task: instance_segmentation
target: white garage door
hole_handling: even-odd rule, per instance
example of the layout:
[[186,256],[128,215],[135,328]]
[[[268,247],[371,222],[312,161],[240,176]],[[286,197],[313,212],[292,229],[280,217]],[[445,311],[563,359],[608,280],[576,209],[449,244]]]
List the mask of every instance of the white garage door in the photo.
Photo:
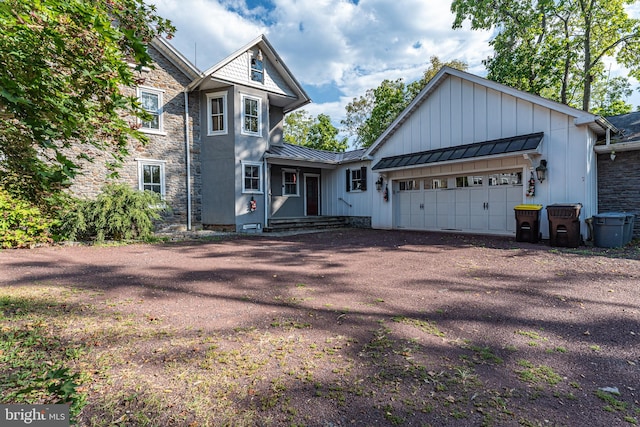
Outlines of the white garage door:
[[396,228],[420,230],[452,230],[484,233],[515,234],[515,217],[513,207],[523,202],[522,172],[518,171],[500,172],[483,175],[473,175],[403,180],[394,183],[396,219]]

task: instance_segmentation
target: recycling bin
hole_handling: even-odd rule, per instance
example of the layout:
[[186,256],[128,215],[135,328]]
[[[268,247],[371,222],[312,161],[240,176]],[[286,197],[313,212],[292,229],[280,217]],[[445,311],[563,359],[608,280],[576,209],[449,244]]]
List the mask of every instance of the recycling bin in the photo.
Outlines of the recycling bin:
[[575,204],[556,204],[548,205],[546,209],[549,223],[550,245],[555,246],[575,248],[581,244],[580,221],[579,217],[581,212],[582,204],[577,203]]
[[540,238],[540,212],[542,209],[542,205],[532,204],[522,204],[514,207],[516,223],[516,241],[523,242],[537,243]]
[[625,227],[628,228],[629,221],[629,215],[621,212],[608,212],[594,215],[594,243],[596,247],[611,248],[622,247],[627,243],[626,236]]

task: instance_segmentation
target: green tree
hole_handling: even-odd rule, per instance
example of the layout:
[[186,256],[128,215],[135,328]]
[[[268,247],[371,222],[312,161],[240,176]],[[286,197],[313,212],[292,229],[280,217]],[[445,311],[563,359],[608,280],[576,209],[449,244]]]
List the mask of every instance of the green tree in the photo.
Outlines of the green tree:
[[[94,148],[111,154],[110,167],[115,168],[127,154],[127,145],[132,138],[145,142],[144,136],[136,130],[135,117],[145,118],[146,114],[136,100],[123,94],[122,88],[135,85],[134,72],[129,63],[142,67],[152,65],[145,45],[154,37],[161,34],[170,34],[174,30],[170,22],[156,15],[154,6],[146,5],[143,0],[2,0],[0,4],[0,171],[0,184],[13,193],[41,205],[47,197],[69,184],[78,171],[79,158],[91,159],[86,153]],[[69,155],[72,146],[81,154]]]
[[605,87],[610,82],[604,72],[603,59],[610,56],[630,69],[630,74],[636,77],[640,76],[640,20],[629,18],[624,6],[638,2],[635,0],[453,0],[451,8],[455,16],[453,27],[459,29],[466,20],[470,21],[472,29],[493,30],[497,33],[490,43],[494,49],[494,55],[485,61],[489,78],[516,88],[554,99],[560,102],[587,110],[592,106],[592,91],[595,84],[604,80]]
[[284,125],[284,138],[285,142],[296,145],[304,146],[308,146],[308,139],[309,131],[314,121],[313,117],[305,110],[298,110],[290,113],[285,116]]
[[346,150],[348,146],[347,138],[338,139],[339,130],[331,122],[331,117],[325,114],[320,114],[314,119],[305,109],[290,113],[285,117],[284,130],[284,140],[288,143],[326,151],[342,152]]
[[331,122],[330,116],[323,114],[318,114],[316,121],[310,126],[308,137],[308,147],[316,149],[337,152],[344,152],[348,146],[347,138],[338,139],[338,135],[339,131]]
[[346,116],[341,122],[351,136],[355,137],[356,144],[363,147],[370,147],[376,140],[420,92],[444,65],[461,70],[466,70],[467,64],[462,61],[455,60],[443,63],[434,55],[430,60],[430,66],[426,69],[421,78],[407,85],[400,78],[394,81],[385,80],[376,88],[367,90],[363,96],[354,99],[346,107]]

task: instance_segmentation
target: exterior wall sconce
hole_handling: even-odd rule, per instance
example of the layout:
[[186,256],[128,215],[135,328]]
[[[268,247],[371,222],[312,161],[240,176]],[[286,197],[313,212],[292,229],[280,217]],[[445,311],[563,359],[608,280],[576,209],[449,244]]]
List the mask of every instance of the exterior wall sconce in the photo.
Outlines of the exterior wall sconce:
[[547,167],[547,160],[543,159],[540,162],[539,166],[535,168],[537,178],[539,182],[543,182],[544,181],[546,177]]
[[376,189],[377,191],[381,191],[382,190],[383,182],[383,178],[381,174],[378,179],[375,183]]
[[610,154],[610,157],[611,161],[614,161],[616,157],[616,155],[615,151],[612,150]]

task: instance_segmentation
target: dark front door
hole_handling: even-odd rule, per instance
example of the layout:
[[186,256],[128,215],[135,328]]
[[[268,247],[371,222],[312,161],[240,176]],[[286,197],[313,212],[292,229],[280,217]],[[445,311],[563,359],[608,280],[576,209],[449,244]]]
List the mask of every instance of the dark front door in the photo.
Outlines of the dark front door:
[[319,176],[305,176],[305,187],[306,209],[306,216],[319,216]]

